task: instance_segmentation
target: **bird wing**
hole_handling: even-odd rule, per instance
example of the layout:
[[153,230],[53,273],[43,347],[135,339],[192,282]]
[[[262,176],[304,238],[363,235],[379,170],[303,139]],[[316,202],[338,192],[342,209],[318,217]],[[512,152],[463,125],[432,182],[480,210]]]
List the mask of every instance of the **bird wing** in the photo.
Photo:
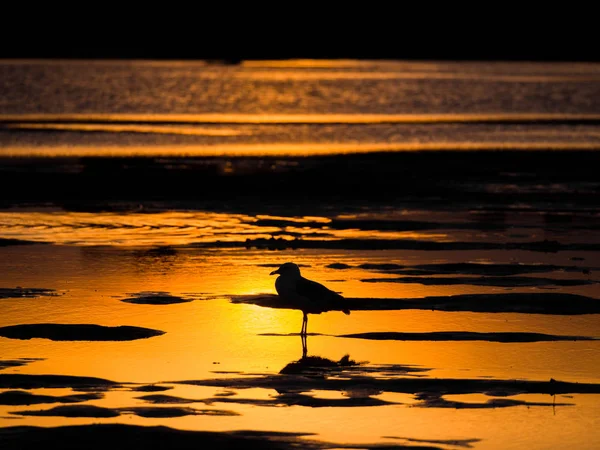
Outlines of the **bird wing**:
[[344,298],[341,295],[329,289],[317,282],[302,277],[297,280],[295,288],[296,292],[314,305],[315,311],[326,311],[332,309],[344,309],[342,304],[336,303]]
[[322,300],[326,300],[330,298],[341,298],[341,295],[338,294],[325,287],[325,286],[317,282],[302,277],[297,280],[296,285],[296,291],[301,295],[307,298],[312,299],[316,301]]

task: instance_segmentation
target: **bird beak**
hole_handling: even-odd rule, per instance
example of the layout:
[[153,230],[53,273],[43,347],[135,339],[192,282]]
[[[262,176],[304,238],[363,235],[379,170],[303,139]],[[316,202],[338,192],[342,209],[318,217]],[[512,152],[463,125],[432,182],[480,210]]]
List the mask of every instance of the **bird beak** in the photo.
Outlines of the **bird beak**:
[[273,275],[281,273],[279,271],[279,269],[276,270],[271,272],[270,275]]

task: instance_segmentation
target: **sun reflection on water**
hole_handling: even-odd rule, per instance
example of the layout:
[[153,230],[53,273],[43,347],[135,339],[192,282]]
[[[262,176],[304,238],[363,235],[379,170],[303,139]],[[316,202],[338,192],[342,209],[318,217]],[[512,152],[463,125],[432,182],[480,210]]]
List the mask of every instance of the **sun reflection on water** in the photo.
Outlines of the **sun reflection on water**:
[[350,226],[345,229],[333,229],[328,226],[332,218],[320,217],[287,217],[201,212],[128,212],[124,213],[104,212],[93,213],[57,211],[49,212],[6,212],[0,212],[0,238],[13,238],[32,241],[74,245],[153,246],[173,246],[213,242],[243,242],[247,239],[269,239],[273,237],[290,240],[299,238],[309,240],[366,239],[426,239],[441,242],[449,240],[445,232],[388,231],[366,230]]

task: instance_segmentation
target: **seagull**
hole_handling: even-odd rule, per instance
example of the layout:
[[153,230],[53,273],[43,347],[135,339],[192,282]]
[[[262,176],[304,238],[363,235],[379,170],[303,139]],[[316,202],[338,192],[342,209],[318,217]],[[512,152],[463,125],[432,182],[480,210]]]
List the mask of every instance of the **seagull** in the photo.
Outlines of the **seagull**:
[[300,270],[297,264],[290,262],[286,262],[276,270],[270,273],[270,275],[279,275],[274,285],[279,296],[290,303],[296,309],[300,309],[303,313],[303,321],[300,336],[307,336],[308,313],[318,314],[332,310],[342,310],[347,316],[351,313],[343,303],[344,297],[319,283],[305,278],[301,275]]

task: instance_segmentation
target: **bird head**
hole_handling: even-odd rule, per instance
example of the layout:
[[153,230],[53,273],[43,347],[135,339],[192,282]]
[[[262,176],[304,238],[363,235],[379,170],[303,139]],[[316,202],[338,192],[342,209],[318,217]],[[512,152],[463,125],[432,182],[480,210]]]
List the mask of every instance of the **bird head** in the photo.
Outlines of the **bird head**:
[[282,265],[276,270],[270,273],[270,275],[273,275],[277,274],[282,275],[291,275],[300,276],[300,270],[297,264],[291,262],[287,262]]

